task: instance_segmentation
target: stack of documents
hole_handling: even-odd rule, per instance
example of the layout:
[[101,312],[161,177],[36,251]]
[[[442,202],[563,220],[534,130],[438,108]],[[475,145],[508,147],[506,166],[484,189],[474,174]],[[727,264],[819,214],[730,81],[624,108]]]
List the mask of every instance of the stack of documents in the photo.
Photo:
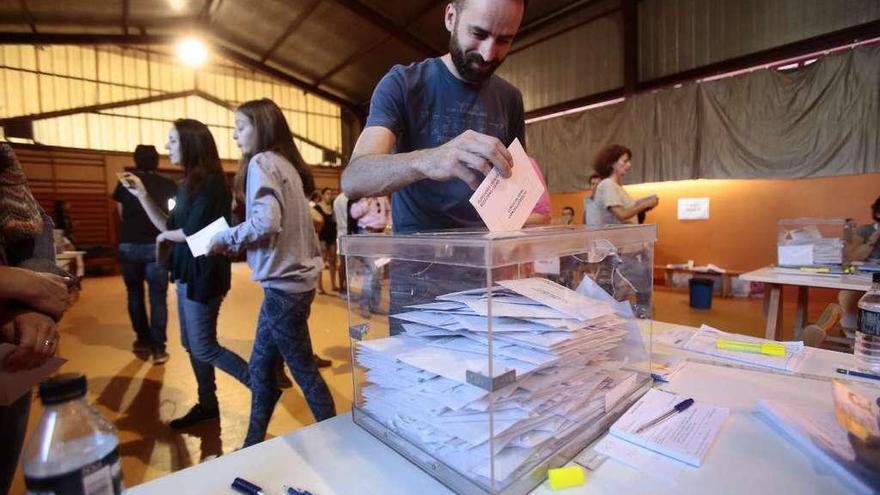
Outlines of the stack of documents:
[[[803,342],[778,342],[765,339],[724,332],[703,324],[684,346],[686,350],[749,364],[754,366],[794,372],[798,371],[807,354]],[[777,356],[755,353],[719,349],[717,343],[719,339],[730,340],[755,344],[775,343],[783,345],[785,349],[785,356]]]
[[819,462],[841,480],[853,493],[870,494],[880,492],[880,475],[860,462],[845,429],[836,421],[834,409],[806,407],[802,405],[770,400],[760,400],[755,408],[755,414],[794,444],[797,448]]
[[816,237],[803,242],[793,241],[778,245],[777,256],[778,265],[785,266],[839,265],[843,263],[843,254],[844,244],[843,239],[835,237]]
[[683,401],[686,397],[652,388],[616,422],[611,426],[609,433],[618,438],[695,467],[699,467],[729,413],[729,409],[698,402],[682,412],[676,414],[639,433],[638,429],[646,424],[672,410],[675,405]]
[[814,264],[843,264],[843,255],[844,243],[841,238],[823,238],[818,240],[814,241],[813,248],[813,260]]
[[[357,343],[356,363],[366,371],[366,384],[362,387],[363,407],[373,417],[468,477],[501,481],[520,474],[556,450],[573,433],[602,416],[634,391],[648,376],[629,369],[621,348],[624,339],[640,333],[634,321],[618,316],[616,304],[584,296],[543,278],[502,281],[497,287],[444,294],[431,303],[414,306],[390,317],[403,321],[404,334]],[[481,387],[473,376],[484,378]]]

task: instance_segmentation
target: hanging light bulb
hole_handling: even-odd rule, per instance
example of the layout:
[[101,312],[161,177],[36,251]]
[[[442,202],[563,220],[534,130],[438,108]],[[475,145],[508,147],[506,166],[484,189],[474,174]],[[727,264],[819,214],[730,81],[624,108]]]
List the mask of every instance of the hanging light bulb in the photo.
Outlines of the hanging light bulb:
[[178,42],[177,47],[177,54],[180,62],[190,68],[197,69],[203,66],[207,60],[208,54],[207,48],[201,40],[193,37],[188,37]]

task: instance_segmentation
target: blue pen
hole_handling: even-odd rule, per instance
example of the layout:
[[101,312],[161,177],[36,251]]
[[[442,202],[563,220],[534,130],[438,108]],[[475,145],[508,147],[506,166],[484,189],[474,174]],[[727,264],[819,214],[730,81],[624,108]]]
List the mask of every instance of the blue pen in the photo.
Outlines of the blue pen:
[[871,379],[880,380],[880,375],[878,375],[856,371],[857,370],[851,370],[840,368],[839,367],[836,371],[841,374]]
[[236,477],[231,486],[235,490],[246,495],[265,495],[265,492],[262,491],[262,488],[242,478]]
[[659,423],[676,414],[684,411],[694,404],[694,400],[690,398],[682,401],[675,405],[671,410],[647,423],[638,428],[635,433],[638,434],[647,429]]
[[285,495],[313,495],[311,491],[306,490],[302,490],[290,487],[284,484],[282,488]]

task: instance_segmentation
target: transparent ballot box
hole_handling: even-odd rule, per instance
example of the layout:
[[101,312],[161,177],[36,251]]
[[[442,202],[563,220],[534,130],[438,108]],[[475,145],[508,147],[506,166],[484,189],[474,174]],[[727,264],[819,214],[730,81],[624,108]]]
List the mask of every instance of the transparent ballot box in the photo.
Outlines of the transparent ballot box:
[[800,218],[796,219],[782,219],[778,221],[777,248],[777,266],[786,266],[839,265],[847,262],[844,249],[850,225],[846,219],[838,218],[819,219],[815,218]]
[[465,231],[404,235],[370,234],[344,237],[341,244],[347,269],[349,325],[353,370],[353,418],[356,423],[459,494],[526,493],[543,481],[549,468],[561,466],[608,429],[611,423],[650,387],[650,348],[653,252],[656,225],[593,228],[564,226],[548,227],[501,234]]

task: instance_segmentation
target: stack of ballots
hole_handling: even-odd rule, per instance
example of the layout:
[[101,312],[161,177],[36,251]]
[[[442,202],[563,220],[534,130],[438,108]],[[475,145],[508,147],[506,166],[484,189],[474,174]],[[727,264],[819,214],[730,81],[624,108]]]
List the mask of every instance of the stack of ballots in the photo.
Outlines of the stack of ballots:
[[813,246],[813,260],[814,264],[822,265],[831,264],[843,264],[843,259],[844,241],[840,238],[823,237],[814,241]]
[[[411,311],[390,316],[403,322],[404,332],[390,337],[358,342],[356,362],[366,370],[366,384],[362,387],[363,408],[381,423],[401,434],[465,476],[486,483],[493,473],[495,482],[517,478],[542,459],[555,451],[563,440],[604,415],[638,386],[638,375],[622,349],[638,331],[628,304],[588,297],[542,278],[501,281],[489,291],[485,288],[437,296],[436,301],[407,308]],[[491,348],[492,374],[488,372]]]

